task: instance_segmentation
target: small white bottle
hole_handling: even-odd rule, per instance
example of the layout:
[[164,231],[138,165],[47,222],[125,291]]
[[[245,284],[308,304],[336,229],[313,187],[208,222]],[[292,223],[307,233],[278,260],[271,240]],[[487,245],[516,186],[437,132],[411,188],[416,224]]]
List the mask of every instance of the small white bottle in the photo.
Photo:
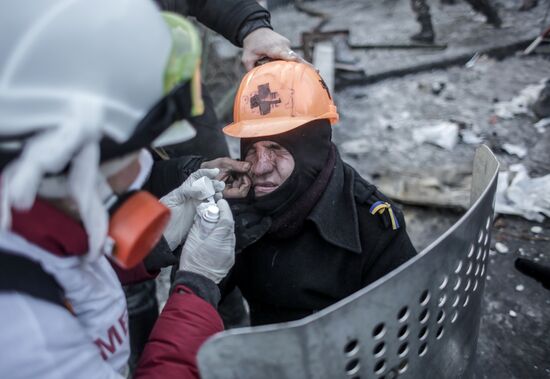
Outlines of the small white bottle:
[[219,210],[218,206],[214,203],[213,203],[207,207],[200,212],[200,219],[199,228],[200,236],[203,240],[208,237],[208,236],[212,231],[215,227],[218,221],[220,216],[219,214]]

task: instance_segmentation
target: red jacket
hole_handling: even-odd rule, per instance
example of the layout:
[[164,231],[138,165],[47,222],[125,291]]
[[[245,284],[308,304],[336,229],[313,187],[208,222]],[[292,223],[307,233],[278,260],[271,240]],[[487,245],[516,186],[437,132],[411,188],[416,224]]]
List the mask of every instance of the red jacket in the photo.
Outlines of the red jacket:
[[194,294],[183,285],[178,285],[168,300],[155,325],[139,362],[134,378],[138,379],[161,378],[165,379],[172,378],[184,379],[191,378],[199,378],[196,359],[199,348],[207,338],[218,332],[223,330],[223,322],[214,307],[204,300]]
[[[223,323],[215,308],[183,285],[177,285],[160,315],[142,355],[134,378],[176,378],[183,379],[199,377],[196,361],[196,355],[203,342],[212,335],[223,330]],[[58,256],[84,255],[87,250],[87,235],[81,225],[46,202],[37,200],[29,212],[13,212],[12,230],[29,241]],[[141,265],[131,272],[126,273],[115,270],[131,281],[135,281],[141,277],[145,279],[152,277]],[[103,359],[98,348],[97,360]],[[60,312],[67,311],[60,308]]]

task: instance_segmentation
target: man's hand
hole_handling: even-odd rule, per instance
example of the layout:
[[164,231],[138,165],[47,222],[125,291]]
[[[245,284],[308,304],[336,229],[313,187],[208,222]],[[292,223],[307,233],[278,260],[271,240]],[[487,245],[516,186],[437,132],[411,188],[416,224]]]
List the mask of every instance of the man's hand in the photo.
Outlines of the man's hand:
[[213,160],[201,163],[201,168],[217,168],[221,171],[214,179],[225,182],[226,185],[223,194],[224,198],[243,198],[247,195],[252,183],[251,180],[247,174],[250,169],[250,163],[241,161],[234,160],[230,158],[218,158]]
[[253,31],[244,38],[243,43],[243,48],[242,61],[247,71],[251,70],[255,66],[256,62],[263,58],[268,58],[274,60],[283,60],[307,63],[304,59],[291,50],[290,45],[290,41],[286,38],[268,28],[260,28]]

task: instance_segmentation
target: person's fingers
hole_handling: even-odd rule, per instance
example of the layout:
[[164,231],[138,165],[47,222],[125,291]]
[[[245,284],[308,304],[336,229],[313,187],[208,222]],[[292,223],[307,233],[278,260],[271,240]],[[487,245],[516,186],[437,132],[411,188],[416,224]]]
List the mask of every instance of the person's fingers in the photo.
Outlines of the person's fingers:
[[227,199],[239,199],[244,198],[247,196],[248,192],[250,189],[250,185],[245,184],[238,187],[226,188],[223,192],[223,197]]
[[281,59],[283,59],[289,61],[294,61],[294,62],[306,64],[314,68],[314,67],[311,63],[307,61],[301,56],[289,48],[287,48],[281,53],[280,54]]
[[228,160],[225,167],[223,168],[225,168],[235,173],[241,173],[243,174],[248,173],[251,167],[251,163],[244,161],[240,161],[229,159]]
[[233,182],[234,179],[232,173],[227,169],[221,169],[219,174],[218,175],[215,179],[219,181],[222,181],[226,183],[226,185],[232,182]]
[[246,175],[241,175],[238,179],[234,181],[229,185],[226,188],[223,192],[224,198],[233,198],[231,199],[245,198],[248,194],[251,187],[252,182],[250,178]]
[[257,54],[246,51],[245,51],[242,56],[241,60],[243,64],[245,67],[246,71],[249,71],[254,68],[256,61],[260,59],[262,57],[258,55]]
[[241,190],[242,191],[246,191],[245,195],[249,190],[252,184],[252,181],[251,179],[248,175],[244,175],[240,178],[242,179],[242,183],[240,183],[239,187]]
[[201,169],[206,168],[217,168],[218,166],[217,161],[218,163],[219,159],[218,157],[217,159],[215,159],[201,163],[200,167]]
[[201,165],[201,169],[216,168],[242,173],[246,173],[250,168],[250,163],[243,161],[239,161],[226,157],[222,158],[217,158],[211,161],[203,162]]
[[246,194],[243,195],[243,194],[240,188],[226,188],[223,192],[223,198],[228,199],[238,199],[246,197]]

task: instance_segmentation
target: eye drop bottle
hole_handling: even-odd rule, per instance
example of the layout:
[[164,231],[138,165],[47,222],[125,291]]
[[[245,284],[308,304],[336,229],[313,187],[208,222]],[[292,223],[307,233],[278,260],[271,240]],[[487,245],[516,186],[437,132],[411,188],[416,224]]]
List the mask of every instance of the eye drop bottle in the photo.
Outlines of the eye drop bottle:
[[199,227],[200,235],[201,239],[205,239],[212,231],[215,227],[220,217],[219,212],[219,208],[215,203],[211,203],[210,205],[200,212],[200,222]]

